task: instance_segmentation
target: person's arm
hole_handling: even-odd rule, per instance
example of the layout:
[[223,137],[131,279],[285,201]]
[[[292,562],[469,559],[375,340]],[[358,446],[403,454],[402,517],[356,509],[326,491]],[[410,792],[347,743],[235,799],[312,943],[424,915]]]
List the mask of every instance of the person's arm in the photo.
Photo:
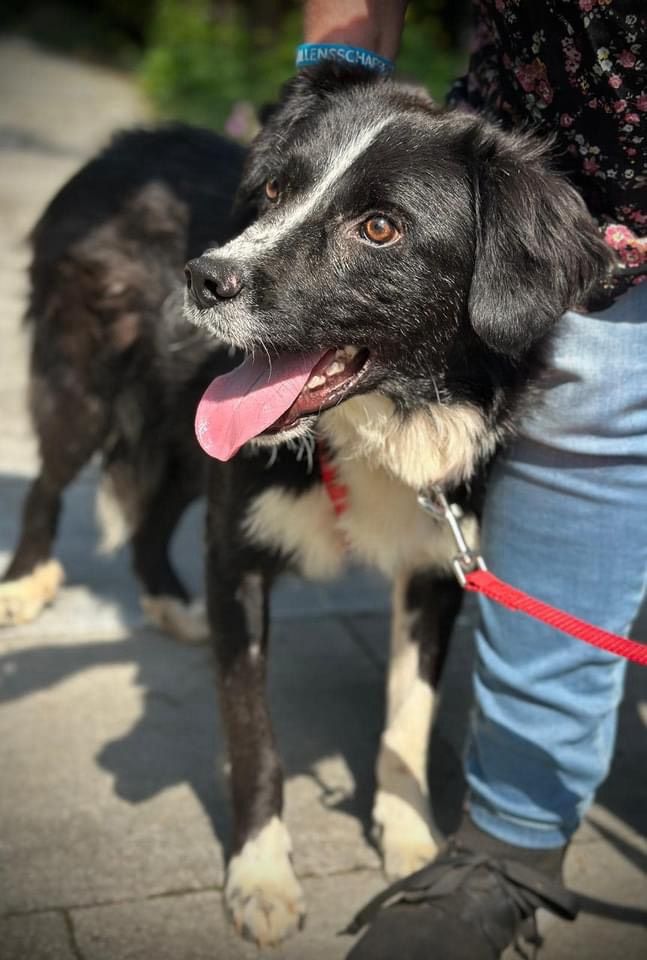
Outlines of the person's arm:
[[407,0],[306,0],[304,7],[304,39],[306,43],[342,43],[365,48],[391,60],[395,58],[399,49]]

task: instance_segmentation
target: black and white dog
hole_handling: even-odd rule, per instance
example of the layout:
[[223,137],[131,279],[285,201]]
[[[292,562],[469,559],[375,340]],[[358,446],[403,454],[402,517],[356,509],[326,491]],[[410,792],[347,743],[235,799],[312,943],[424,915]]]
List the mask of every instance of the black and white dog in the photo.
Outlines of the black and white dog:
[[[50,552],[62,490],[93,452],[102,450],[105,474],[131,525],[134,562],[151,616],[180,635],[191,631],[186,592],[168,562],[167,543],[184,506],[205,489],[208,500],[206,588],[209,628],[219,667],[221,705],[230,753],[235,834],[226,887],[226,903],[238,929],[257,943],[276,943],[300,925],[306,908],[292,867],[290,838],[281,819],[282,774],[265,697],[269,591],[276,576],[289,568],[311,578],[338,575],[350,555],[374,565],[393,580],[393,624],[386,725],[379,749],[374,817],[388,874],[407,874],[433,857],[436,848],[429,829],[425,762],[435,688],[460,600],[450,567],[455,551],[443,524],[419,510],[416,494],[437,483],[464,507],[468,537],[476,539],[478,476],[530,397],[558,317],[569,307],[581,306],[611,268],[610,256],[575,190],[547,164],[546,149],[529,136],[508,134],[469,114],[438,110],[422,93],[389,81],[325,68],[292,80],[245,160],[235,228],[227,222],[227,209],[243,163],[242,152],[212,135],[186,128],[125,134],[74,178],[53,201],[35,230],[30,317],[34,327],[31,400],[44,466],[26,501],[21,540],[0,592],[0,619],[28,619],[53,597],[62,575]],[[342,506],[321,481],[324,450],[326,467],[344,493]],[[181,306],[181,270],[187,258],[185,308]]]

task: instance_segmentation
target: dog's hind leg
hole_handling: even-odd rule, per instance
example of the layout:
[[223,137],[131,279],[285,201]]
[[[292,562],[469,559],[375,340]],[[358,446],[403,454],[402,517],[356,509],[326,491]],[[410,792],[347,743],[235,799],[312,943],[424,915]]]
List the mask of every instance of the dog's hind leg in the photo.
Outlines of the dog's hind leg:
[[229,862],[225,890],[226,906],[238,933],[262,946],[274,945],[302,926],[305,913],[303,893],[292,868],[290,837],[281,818],[283,798],[283,775],[275,744],[265,691],[267,664],[269,575],[248,556],[243,564],[235,548],[223,543],[223,530],[210,532],[208,568],[208,610],[219,670],[219,697],[231,765],[230,781],[233,804],[234,824],[233,854]]
[[24,624],[35,619],[46,605],[53,601],[64,578],[63,568],[59,562],[50,556],[51,545],[55,536],[61,503],[61,490],[42,473],[33,483],[24,502],[20,537],[13,557],[0,583],[0,626]]
[[43,608],[54,599],[63,580],[63,567],[51,555],[61,509],[63,492],[101,444],[106,428],[108,413],[107,404],[97,397],[83,391],[73,374],[65,379],[75,384],[71,389],[59,381],[34,375],[31,381],[32,415],[39,442],[41,469],[24,502],[18,543],[12,559],[0,583],[0,625],[14,625],[28,622],[36,618]]
[[450,633],[461,602],[461,589],[455,581],[443,578],[434,573],[425,572],[396,578],[393,591],[391,651],[387,684],[387,719],[380,745],[376,769],[377,788],[373,812],[375,828],[383,857],[385,871],[391,878],[408,875],[434,858],[437,848],[431,832],[427,780],[427,755],[434,704],[434,693],[439,681],[449,642]]
[[165,466],[157,489],[147,497],[131,541],[134,569],[142,587],[141,604],[148,617],[164,631],[185,642],[205,642],[209,636],[205,612],[198,603],[191,603],[187,590],[174,569],[169,554],[170,542],[177,525],[186,508],[198,495],[201,489],[196,476],[190,477],[180,462],[169,462]]

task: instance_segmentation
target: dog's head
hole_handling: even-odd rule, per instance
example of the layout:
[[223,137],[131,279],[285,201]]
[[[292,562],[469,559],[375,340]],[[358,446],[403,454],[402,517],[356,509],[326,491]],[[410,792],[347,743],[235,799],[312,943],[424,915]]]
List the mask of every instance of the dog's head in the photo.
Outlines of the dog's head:
[[422,411],[458,403],[487,411],[497,405],[504,371],[518,370],[566,309],[582,305],[609,265],[609,256],[577,192],[548,166],[545,147],[529,136],[507,134],[471,114],[438,110],[425,95],[387,80],[344,74],[331,68],[294,78],[251,149],[240,191],[241,204],[254,212],[251,225],[225,246],[210,250],[187,266],[187,315],[251,356],[240,369],[206,392],[213,409],[203,424],[207,450],[214,424],[226,437],[217,455],[225,458],[253,436],[285,440],[310,430],[320,414],[357,396],[378,395],[404,421]]

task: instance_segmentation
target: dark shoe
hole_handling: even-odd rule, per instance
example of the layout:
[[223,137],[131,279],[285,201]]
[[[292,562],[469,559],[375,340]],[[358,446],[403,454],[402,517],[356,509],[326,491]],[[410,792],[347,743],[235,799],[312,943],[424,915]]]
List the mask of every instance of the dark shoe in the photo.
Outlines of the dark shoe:
[[[347,955],[347,960],[497,960],[509,944],[516,943],[522,956],[529,956],[523,951],[522,938],[528,943],[534,957],[539,941],[534,912],[541,906],[566,919],[573,920],[577,913],[577,899],[558,880],[564,849],[545,851],[530,851],[503,843],[484,834],[468,821],[433,863],[408,877],[396,882],[376,897],[360,911],[345,932],[355,934],[369,924],[369,930]],[[472,842],[465,846],[466,837]]]

